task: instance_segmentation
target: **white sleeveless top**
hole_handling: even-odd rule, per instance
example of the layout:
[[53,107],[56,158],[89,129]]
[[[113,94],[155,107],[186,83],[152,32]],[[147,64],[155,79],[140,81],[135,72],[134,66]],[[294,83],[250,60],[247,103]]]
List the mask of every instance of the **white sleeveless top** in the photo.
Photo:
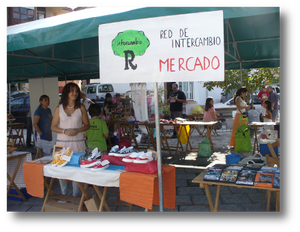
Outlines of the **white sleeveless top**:
[[[75,129],[79,128],[83,126],[82,119],[82,113],[80,108],[76,109],[74,113],[70,116],[67,115],[64,110],[62,104],[60,104],[59,107],[59,119],[60,117],[59,123],[59,127],[65,129]],[[86,148],[84,140],[84,136],[83,132],[79,132],[76,136],[69,136],[65,134],[59,133],[57,135],[57,140],[56,144],[59,145],[64,145],[66,148],[69,147],[75,152],[85,152],[85,148]]]
[[[240,103],[240,107],[246,107],[247,105],[247,103],[239,96],[236,97],[239,98],[240,98],[241,102]],[[241,112],[243,113],[247,110],[245,109],[240,109],[242,110],[237,109],[237,113],[241,113]]]

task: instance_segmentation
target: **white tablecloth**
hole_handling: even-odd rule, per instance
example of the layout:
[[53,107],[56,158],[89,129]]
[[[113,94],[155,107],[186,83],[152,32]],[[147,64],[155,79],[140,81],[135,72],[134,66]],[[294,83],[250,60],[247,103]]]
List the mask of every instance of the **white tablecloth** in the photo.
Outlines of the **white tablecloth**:
[[119,169],[115,168],[119,166],[109,165],[111,166],[106,169],[101,171],[97,171],[93,172],[90,168],[84,168],[68,166],[60,167],[54,167],[50,164],[44,166],[43,173],[44,171],[44,176],[49,177],[60,179],[72,180],[73,181],[96,185],[98,186],[115,187],[119,187],[119,183],[120,173],[124,171],[124,170]]

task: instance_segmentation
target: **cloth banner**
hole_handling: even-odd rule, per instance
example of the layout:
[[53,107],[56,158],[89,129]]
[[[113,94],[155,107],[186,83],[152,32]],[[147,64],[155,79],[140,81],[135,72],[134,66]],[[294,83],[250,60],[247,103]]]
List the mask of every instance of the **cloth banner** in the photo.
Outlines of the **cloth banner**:
[[136,119],[136,120],[141,121],[149,120],[148,119],[147,100],[146,92],[147,88],[147,84],[145,83],[133,83],[135,84],[130,84],[131,88],[131,95],[133,102],[133,106]]

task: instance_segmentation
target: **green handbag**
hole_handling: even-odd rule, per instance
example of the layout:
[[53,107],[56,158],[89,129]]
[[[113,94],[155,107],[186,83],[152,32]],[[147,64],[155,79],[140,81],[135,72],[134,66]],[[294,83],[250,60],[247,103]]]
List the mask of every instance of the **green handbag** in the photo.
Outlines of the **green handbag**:
[[252,148],[252,146],[250,134],[250,127],[246,124],[248,123],[241,123],[241,121],[245,121],[248,122],[248,119],[241,116],[239,120],[240,124],[237,129],[235,133],[235,151],[240,152],[251,152]]

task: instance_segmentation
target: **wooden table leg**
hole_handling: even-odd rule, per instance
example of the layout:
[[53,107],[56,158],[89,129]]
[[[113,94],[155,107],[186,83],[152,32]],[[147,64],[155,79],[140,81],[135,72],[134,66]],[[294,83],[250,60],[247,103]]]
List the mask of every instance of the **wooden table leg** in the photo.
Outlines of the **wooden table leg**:
[[85,199],[89,199],[90,197],[87,192],[88,184],[85,183],[84,188],[80,182],[75,182],[77,183],[79,187],[82,192],[82,194],[78,209],[78,211],[79,213],[82,209],[83,204]]
[[220,193],[221,185],[217,185],[217,189],[215,203],[214,211],[217,212],[218,208]]
[[49,198],[51,190],[50,192],[51,188],[52,189],[54,182],[54,178],[51,178],[50,185],[45,198],[42,208],[41,212],[44,212],[45,210],[45,205],[47,202]]
[[104,187],[103,194],[100,205],[99,210],[99,211],[103,211],[104,202],[106,204],[105,198],[106,198],[107,191],[107,187]]
[[18,162],[16,166],[13,174],[11,178],[7,172],[7,178],[10,182],[10,183],[7,190],[7,196],[12,195],[11,193],[10,195],[10,191],[13,186],[19,195],[16,195],[16,197],[20,197],[25,203],[27,200],[25,197],[14,182],[15,179],[21,163],[24,156],[25,158],[26,154],[23,154],[25,155],[21,155],[18,159]]
[[275,193],[276,197],[276,212],[280,212],[280,192],[279,191]]
[[207,134],[206,135],[210,141],[211,146],[213,153],[214,151],[214,147],[211,136],[211,132],[212,126],[207,126]]
[[253,156],[255,152],[255,146],[256,148],[256,145],[258,150],[258,145],[257,132],[257,128],[258,127],[254,126],[254,131],[255,137],[253,147]]
[[[107,189],[107,187],[104,187],[104,191],[102,196],[102,194],[98,187],[99,186],[94,185],[93,186],[99,197],[101,201],[99,208],[99,211],[103,211],[103,206],[105,207],[106,211],[110,211],[110,210],[105,200]],[[105,195],[104,197],[104,193],[105,191]]]
[[268,213],[270,210],[270,203],[271,195],[271,191],[267,190],[267,209],[266,209]]
[[210,211],[212,211],[213,213],[214,209],[214,208],[210,192],[209,187],[207,184],[204,184],[204,187],[206,194],[209,205]]

